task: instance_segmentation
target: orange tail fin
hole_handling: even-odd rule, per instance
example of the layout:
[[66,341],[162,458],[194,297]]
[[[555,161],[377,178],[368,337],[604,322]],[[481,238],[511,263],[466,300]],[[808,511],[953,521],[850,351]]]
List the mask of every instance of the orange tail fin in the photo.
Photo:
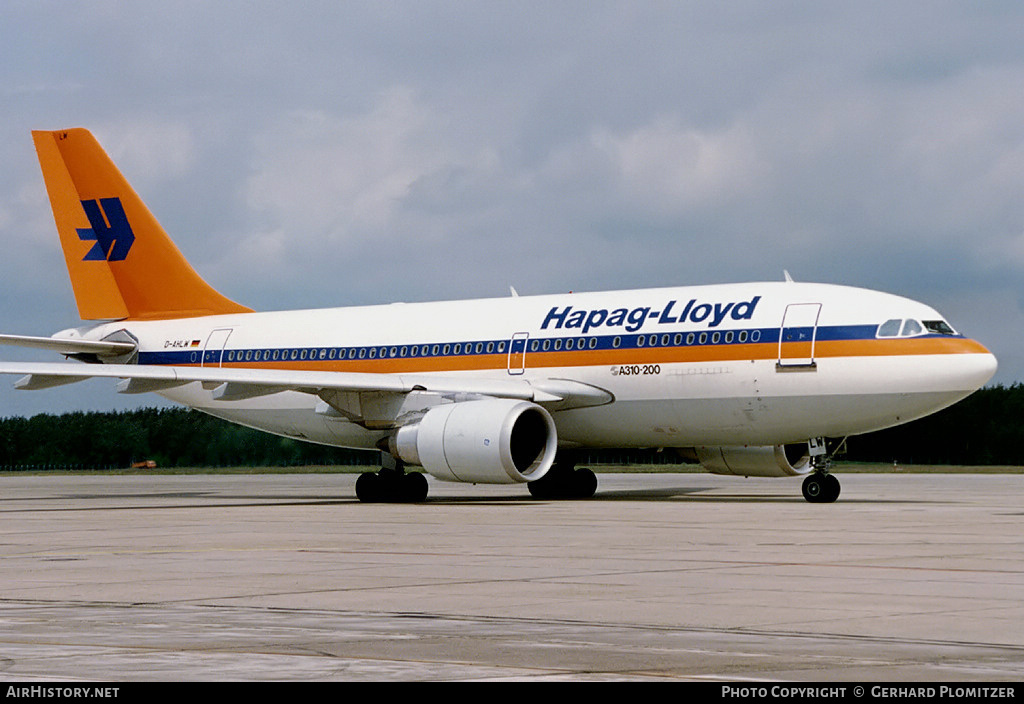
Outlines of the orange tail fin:
[[252,311],[219,294],[194,271],[149,210],[89,131],[78,128],[58,131],[33,131],[33,136],[81,319],[164,319]]

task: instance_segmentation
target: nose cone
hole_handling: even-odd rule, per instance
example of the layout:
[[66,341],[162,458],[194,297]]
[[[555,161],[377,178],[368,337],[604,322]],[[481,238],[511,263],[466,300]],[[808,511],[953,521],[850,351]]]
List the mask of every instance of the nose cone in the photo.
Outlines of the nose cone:
[[983,346],[984,352],[969,356],[972,357],[965,366],[970,367],[964,370],[965,377],[967,378],[970,388],[975,390],[982,387],[993,377],[997,370],[998,364],[996,357]]
[[979,389],[992,379],[998,367],[996,357],[986,348],[975,340],[963,339],[953,348],[948,350],[948,354],[940,355],[942,383],[951,391],[962,391],[965,396]]

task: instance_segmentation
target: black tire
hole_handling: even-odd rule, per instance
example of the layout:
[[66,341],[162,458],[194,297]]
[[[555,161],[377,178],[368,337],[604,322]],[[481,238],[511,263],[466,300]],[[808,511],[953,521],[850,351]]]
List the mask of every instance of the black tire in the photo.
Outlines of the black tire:
[[376,473],[370,472],[363,472],[358,478],[355,485],[357,499],[362,502],[378,502],[381,500],[382,480]]
[[830,503],[835,502],[839,496],[841,491],[841,486],[839,481],[834,475],[830,474],[825,476],[824,481],[824,495],[823,502]]
[[824,484],[821,480],[820,475],[813,474],[806,477],[802,485],[802,492],[805,500],[811,503],[818,503],[822,502],[822,496],[825,490]]
[[595,495],[598,485],[596,474],[590,470],[585,468],[575,469],[573,480],[575,498],[579,498],[584,499],[593,497]]
[[569,488],[569,483],[562,472],[556,472],[554,468],[539,480],[531,482],[527,485],[531,495],[535,498],[541,499],[552,500],[566,498]]
[[841,491],[841,486],[839,481],[833,474],[812,474],[805,478],[802,487],[802,492],[804,497],[808,502],[815,503],[831,503],[836,501]]
[[582,468],[569,471],[564,470],[551,472],[539,480],[528,483],[528,489],[534,498],[551,500],[582,499],[590,498],[595,494],[597,487],[597,479],[595,474],[589,469]]
[[532,497],[539,499],[546,499],[553,498],[552,482],[549,478],[545,477],[539,480],[528,482],[527,487]]
[[411,503],[420,503],[425,501],[427,497],[429,488],[426,478],[422,473],[415,472],[404,475],[402,479],[402,492],[404,500]]

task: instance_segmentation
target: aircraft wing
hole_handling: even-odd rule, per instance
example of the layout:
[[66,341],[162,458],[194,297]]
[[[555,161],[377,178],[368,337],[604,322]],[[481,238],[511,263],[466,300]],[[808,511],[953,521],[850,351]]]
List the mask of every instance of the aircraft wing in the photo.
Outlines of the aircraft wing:
[[269,395],[285,391],[295,391],[317,395],[332,405],[338,393],[405,395],[414,392],[475,395],[528,400],[555,410],[607,404],[614,398],[605,390],[576,381],[559,379],[489,379],[450,375],[382,374],[377,373],[159,366],[128,364],[33,363],[0,362],[0,374],[24,375],[14,384],[17,389],[30,390],[48,388],[94,378],[119,378],[118,392],[139,393],[165,390],[197,381],[212,392],[215,400],[230,401]]

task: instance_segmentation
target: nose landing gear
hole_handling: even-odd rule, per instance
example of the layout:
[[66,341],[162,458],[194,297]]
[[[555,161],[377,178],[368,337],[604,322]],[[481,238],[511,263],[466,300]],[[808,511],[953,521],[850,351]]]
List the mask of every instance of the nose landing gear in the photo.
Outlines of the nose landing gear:
[[834,475],[821,471],[816,470],[806,477],[802,486],[802,492],[805,499],[812,503],[834,503],[839,496],[841,488],[840,483]]
[[841,488],[839,480],[830,473],[831,459],[845,444],[845,439],[831,452],[827,451],[826,441],[822,438],[815,438],[808,442],[811,453],[810,461],[814,471],[803,480],[802,492],[805,499],[811,503],[831,503],[836,501],[840,494]]

